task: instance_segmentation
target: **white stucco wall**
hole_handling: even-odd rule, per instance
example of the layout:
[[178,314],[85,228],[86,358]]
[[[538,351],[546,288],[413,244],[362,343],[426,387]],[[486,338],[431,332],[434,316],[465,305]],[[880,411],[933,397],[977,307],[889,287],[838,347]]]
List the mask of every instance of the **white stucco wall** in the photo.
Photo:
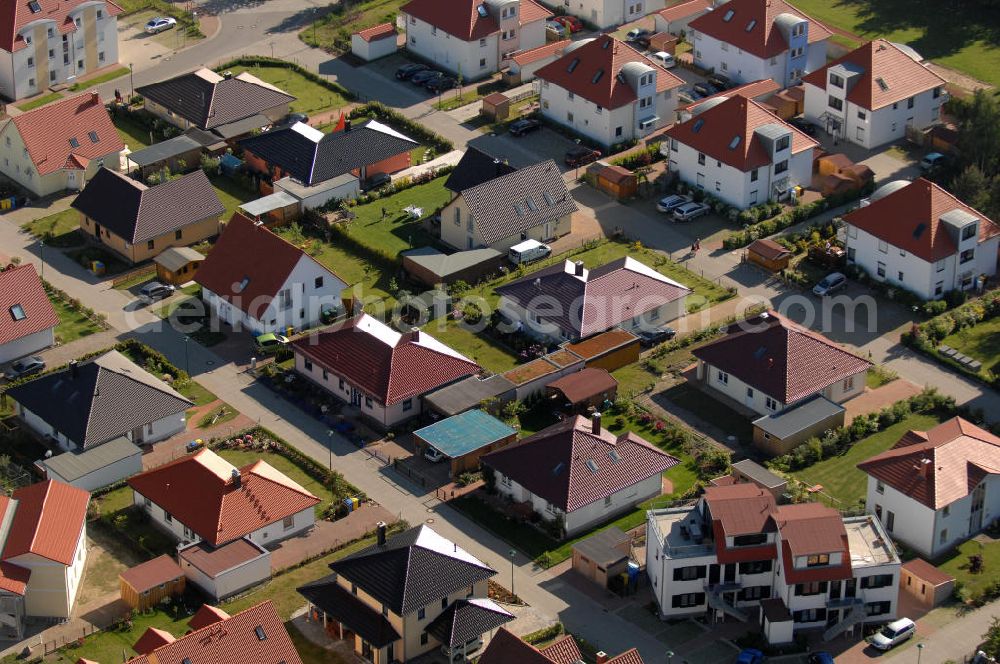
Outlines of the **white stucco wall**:
[[648,14],[663,9],[666,5],[665,0],[561,0],[548,0],[542,3],[551,7],[562,6],[567,13],[594,24],[602,30],[640,19]]
[[26,356],[55,345],[54,331],[55,327],[42,330],[7,343],[0,345],[0,365]]
[[183,558],[178,558],[180,566],[188,580],[217,601],[229,597],[258,584],[270,580],[271,573],[270,552],[264,551],[261,556],[241,564],[220,574],[214,578],[210,577]]
[[[67,480],[46,465],[46,473],[48,478],[60,481],[90,492],[126,479],[132,476],[142,472],[142,454],[140,450],[135,454],[115,462],[72,481]],[[72,452],[67,452],[63,454],[72,454]]]
[[699,32],[693,33],[693,56],[695,65],[724,75],[739,84],[764,79],[771,79],[778,83],[782,88],[797,84],[803,75],[821,67],[826,64],[826,39],[808,44],[808,21],[804,20],[805,30],[802,35],[789,39],[789,48],[774,57],[762,58],[744,51],[733,45]]
[[372,41],[366,41],[355,33],[351,38],[352,44],[352,53],[366,61],[370,61],[390,55],[396,51],[396,40],[395,36],[385,38]]

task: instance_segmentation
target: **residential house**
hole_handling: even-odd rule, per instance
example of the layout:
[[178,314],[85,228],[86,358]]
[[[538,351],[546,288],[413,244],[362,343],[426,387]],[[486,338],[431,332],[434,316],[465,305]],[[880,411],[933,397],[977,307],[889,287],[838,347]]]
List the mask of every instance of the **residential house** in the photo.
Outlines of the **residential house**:
[[394,23],[383,23],[355,32],[351,34],[352,53],[356,56],[367,62],[396,53],[398,34]]
[[672,321],[685,313],[685,298],[692,290],[631,257],[625,257],[593,269],[586,269],[581,261],[565,261],[528,274],[496,289],[500,297],[498,307],[510,320],[521,323],[523,331],[533,336],[556,342],[568,340],[575,342],[618,326],[628,330],[649,329]]
[[444,184],[453,194],[453,198],[441,211],[441,238],[443,242],[459,250],[490,248],[505,254],[510,247],[526,239],[549,241],[572,232],[571,216],[577,207],[555,162],[549,159],[517,170],[471,147]]
[[677,92],[684,81],[631,47],[609,35],[577,41],[566,47],[562,57],[537,71],[536,76],[541,81],[540,96],[541,113],[547,118],[603,146],[609,146],[642,138],[673,121],[677,100]]
[[120,169],[120,154],[125,146],[97,93],[86,93],[63,99],[16,116],[0,128],[0,137],[3,147],[3,159],[0,172],[36,196],[42,197],[68,190],[79,191],[102,166],[113,169]]
[[143,97],[145,109],[154,115],[183,130],[193,127],[210,132],[223,139],[233,139],[249,134],[254,130],[270,126],[289,114],[289,104],[297,98],[245,71],[234,76],[229,72],[220,74],[205,68],[200,69],[162,81],[136,88],[136,93]]
[[693,117],[668,129],[660,152],[668,158],[668,168],[685,181],[736,207],[744,209],[765,201],[785,197],[796,186],[809,186],[812,176],[813,152],[818,143],[796,128],[783,121],[756,101],[738,95],[731,97],[720,97],[692,108]]
[[567,13],[591,24],[601,31],[641,19],[649,14],[664,9],[667,0],[628,0],[624,2],[613,0],[564,0],[560,5]]
[[120,6],[109,0],[29,0],[8,3],[0,31],[0,95],[11,101],[40,93],[53,86],[72,83],[76,79],[118,63],[118,38],[117,17],[122,11]]
[[344,130],[326,133],[300,122],[278,129],[274,129],[240,141],[246,166],[250,171],[264,175],[272,182],[275,192],[285,191],[296,197],[304,209],[320,207],[333,198],[354,198],[367,180],[375,175],[395,173],[411,166],[411,152],[419,146],[417,142],[377,121],[370,120],[362,126],[353,127],[346,121]]
[[773,108],[765,102],[781,89],[772,79],[763,79],[740,85],[677,107],[677,117],[679,122],[685,122],[698,113],[698,109],[702,104],[709,103],[705,108],[710,108],[718,103],[711,100],[720,99],[725,100],[737,96],[741,96],[762,103],[767,111],[775,112]]
[[230,616],[223,611],[206,605],[194,615],[189,623],[189,630],[180,638],[157,628],[148,628],[134,648],[140,654],[127,660],[126,664],[164,664],[169,663],[200,664],[216,664],[236,659],[247,662],[266,663],[302,664],[302,660],[289,636],[283,621],[270,599]]
[[857,466],[867,474],[866,510],[877,517],[889,534],[929,559],[935,559],[996,521],[1000,512],[1000,438],[960,417],[955,417],[924,432],[912,430],[904,434],[891,449],[869,458]]
[[0,632],[16,639],[23,637],[23,621],[25,617],[64,619],[71,617],[87,557],[86,521],[90,493],[59,482],[47,480],[14,490],[10,497],[0,495],[0,547]]
[[501,494],[531,508],[563,536],[571,536],[623,512],[633,509],[637,504],[662,494],[662,473],[681,462],[630,431],[618,436],[601,427],[601,414],[595,413],[590,420],[581,416],[570,417],[516,443],[482,457],[482,464],[493,477],[492,483]]
[[714,0],[685,0],[679,3],[653,13],[654,23],[654,33],[666,33],[676,36],[687,36],[690,22],[710,11],[714,8]]
[[81,213],[80,229],[129,263],[135,264],[154,258],[167,248],[188,246],[217,236],[221,228],[220,218],[226,210],[205,173],[201,169],[151,187],[109,169],[102,167],[70,205]]
[[421,525],[387,538],[386,524],[379,524],[376,544],[330,564],[331,575],[297,589],[310,603],[310,613],[335,639],[346,639],[355,652],[374,664],[414,661],[418,656],[443,648],[448,652],[450,661],[465,661],[465,655],[482,643],[482,636],[515,618],[488,598],[487,581],[497,574],[495,570],[426,525]]
[[417,328],[403,334],[372,317],[363,313],[344,322],[310,336],[293,341],[295,368],[299,374],[321,386],[334,396],[358,409],[365,418],[382,427],[388,428],[421,414],[424,408],[422,397],[428,392],[480,372],[479,365]]
[[982,287],[982,279],[996,275],[1000,227],[985,215],[965,204],[939,185],[923,178],[911,182],[897,181],[884,185],[858,208],[844,215],[845,231],[848,262],[860,267],[877,280],[894,284],[928,300],[939,299],[952,290],[967,290]]
[[649,510],[647,521],[646,567],[661,618],[672,619],[693,615],[730,616],[747,622],[760,606],[764,635],[771,644],[790,643],[799,630],[821,629],[825,641],[857,626],[889,621],[896,618],[900,560],[879,521],[871,516],[842,517],[838,511],[815,502],[777,506],[773,494],[752,484],[709,487],[695,506]]
[[544,45],[546,41],[544,24],[551,12],[533,0],[410,0],[399,9],[406,28],[406,48],[416,55],[453,74],[460,74],[465,81],[477,80],[491,75],[508,65],[512,54]]
[[34,432],[49,439],[62,449],[81,452],[123,437],[135,444],[150,444],[167,438],[186,429],[186,411],[192,403],[161,380],[147,372],[117,351],[113,350],[86,362],[71,361],[67,368],[49,373],[9,388],[5,395],[14,402],[15,412]]
[[60,320],[33,265],[26,263],[21,265],[10,265],[0,271],[0,364],[18,359],[54,345],[55,341],[54,331]]
[[922,130],[940,122],[941,108],[948,98],[945,88],[945,80],[929,68],[912,48],[883,39],[878,39],[867,43],[811,73],[803,79],[805,90],[804,114],[806,119],[819,125],[835,136],[869,149],[904,138],[908,128]]
[[[512,662],[523,664],[577,664],[585,660],[573,635],[565,634],[544,647],[539,648],[529,644],[501,626],[494,635],[478,660],[480,664],[508,664]],[[596,653],[597,660],[603,664],[644,664],[637,649],[633,648],[617,656],[609,657],[602,651]]]
[[[347,283],[299,248],[281,238],[262,225],[237,212],[226,226],[212,250],[196,272],[194,280],[202,286],[202,298],[215,316],[235,328],[244,328],[255,334],[308,328],[317,325],[326,313],[341,309],[341,294]],[[247,260],[247,257],[266,257],[266,260]]]

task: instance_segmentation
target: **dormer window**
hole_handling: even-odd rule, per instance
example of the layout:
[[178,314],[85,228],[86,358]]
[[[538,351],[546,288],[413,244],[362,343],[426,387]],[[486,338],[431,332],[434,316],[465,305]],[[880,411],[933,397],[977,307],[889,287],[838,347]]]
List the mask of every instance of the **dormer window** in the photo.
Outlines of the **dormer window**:
[[780,152],[789,148],[790,146],[790,135],[784,135],[779,138],[776,142],[775,147],[775,152]]
[[794,25],[792,32],[792,35],[797,37],[803,35],[805,31],[805,22]]
[[976,236],[977,226],[976,224],[970,224],[962,228],[961,237],[962,241],[966,241],[975,237]]
[[815,554],[807,557],[807,566],[811,567],[827,565],[830,563],[830,558],[829,554]]

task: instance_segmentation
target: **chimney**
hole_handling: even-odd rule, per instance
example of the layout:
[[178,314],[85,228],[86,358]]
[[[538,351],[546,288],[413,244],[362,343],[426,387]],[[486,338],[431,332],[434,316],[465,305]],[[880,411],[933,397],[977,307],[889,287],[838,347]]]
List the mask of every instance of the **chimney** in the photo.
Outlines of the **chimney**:
[[386,540],[387,526],[385,522],[380,521],[376,524],[377,544],[380,547],[385,546]]
[[495,169],[495,174],[496,176],[500,176],[500,168],[501,162],[500,160],[495,158],[493,161]]
[[70,372],[70,376],[74,379],[78,377],[78,360],[71,360],[69,363]]
[[929,476],[931,466],[933,462],[932,459],[927,458],[923,458],[919,461],[918,472],[921,477],[926,478]]
[[92,91],[91,94],[91,99],[92,103],[96,104],[100,104],[100,99],[99,95],[97,91]]
[[415,343],[420,341],[420,327],[414,327],[411,331],[411,341]]
[[575,267],[574,272],[575,276],[579,276],[582,277],[584,273],[584,265],[582,261],[579,260],[574,263]]
[[600,651],[595,654],[596,660],[596,664],[606,664],[610,659],[607,653],[603,651]]
[[231,476],[234,487],[238,489],[241,488],[241,475],[239,470],[234,468],[232,471]]
[[592,416],[592,433],[595,435],[600,435],[601,431],[601,419],[602,417],[600,412],[595,412]]

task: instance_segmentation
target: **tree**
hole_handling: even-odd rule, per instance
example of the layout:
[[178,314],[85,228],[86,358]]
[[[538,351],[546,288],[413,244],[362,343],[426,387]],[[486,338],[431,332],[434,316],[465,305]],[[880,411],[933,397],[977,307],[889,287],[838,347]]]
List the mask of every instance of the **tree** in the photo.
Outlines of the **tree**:
[[982,649],[988,656],[995,657],[1000,657],[1000,617],[994,616],[987,632],[982,635],[983,641]]
[[1000,173],[1000,101],[995,95],[979,89],[970,100],[955,100],[949,105],[958,122],[958,131],[957,150],[959,155],[958,167],[963,169],[970,165],[976,165],[985,176],[990,179]]
[[985,210],[989,205],[993,181],[985,176],[978,166],[973,164],[968,166],[953,179],[950,187],[953,194],[968,205],[977,209]]

